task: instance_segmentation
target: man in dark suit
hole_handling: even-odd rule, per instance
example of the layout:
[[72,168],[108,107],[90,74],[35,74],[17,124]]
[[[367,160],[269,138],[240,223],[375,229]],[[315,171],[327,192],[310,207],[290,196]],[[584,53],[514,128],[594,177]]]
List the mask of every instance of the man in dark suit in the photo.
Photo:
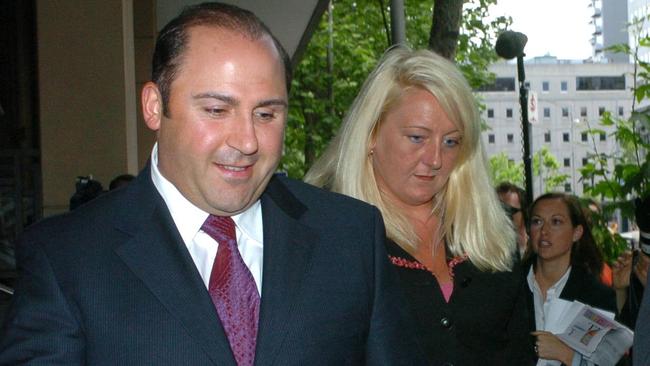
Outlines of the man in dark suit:
[[384,247],[384,226],[377,210],[358,201],[273,175],[281,155],[287,111],[287,92],[290,78],[288,58],[277,41],[253,14],[232,6],[212,3],[189,7],[159,33],[153,60],[153,81],[145,85],[141,94],[145,123],[158,134],[150,163],[129,186],[103,196],[72,213],[42,221],[30,229],[16,246],[20,277],[0,340],[0,364],[131,365],[422,365],[409,330],[403,326],[404,315],[394,277],[390,271]]

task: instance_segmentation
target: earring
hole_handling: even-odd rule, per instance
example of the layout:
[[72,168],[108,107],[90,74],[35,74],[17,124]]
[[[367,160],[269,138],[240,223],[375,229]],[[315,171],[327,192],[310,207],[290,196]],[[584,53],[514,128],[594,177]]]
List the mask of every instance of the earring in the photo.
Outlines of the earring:
[[370,149],[369,154],[368,152],[368,156],[370,156],[374,154],[374,149]]

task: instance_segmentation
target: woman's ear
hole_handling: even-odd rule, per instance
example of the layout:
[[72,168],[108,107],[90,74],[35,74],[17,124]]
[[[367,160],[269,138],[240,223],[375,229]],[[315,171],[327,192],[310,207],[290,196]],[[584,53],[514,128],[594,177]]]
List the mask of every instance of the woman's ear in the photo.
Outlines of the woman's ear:
[[576,242],[580,240],[584,232],[584,230],[583,225],[577,225],[573,230],[573,242]]

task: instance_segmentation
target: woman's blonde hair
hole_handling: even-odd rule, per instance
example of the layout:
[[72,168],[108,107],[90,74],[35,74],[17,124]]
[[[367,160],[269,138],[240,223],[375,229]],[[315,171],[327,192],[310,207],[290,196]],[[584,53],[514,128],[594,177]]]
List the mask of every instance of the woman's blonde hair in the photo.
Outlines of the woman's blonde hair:
[[441,218],[440,237],[444,238],[449,251],[453,256],[466,254],[471,262],[478,268],[485,271],[505,271],[510,270],[516,246],[515,233],[491,186],[484,149],[480,137],[480,119],[475,99],[465,78],[453,63],[428,50],[413,51],[404,47],[390,49],[385,53],[375,70],[369,75],[346,117],[339,131],[326,150],[305,176],[306,182],[357,198],[377,206],[382,213],[386,226],[387,236],[410,253],[414,253],[419,241],[413,227],[403,213],[382,195],[376,182],[372,164],[369,154],[372,141],[384,114],[395,104],[406,89],[416,87],[425,89],[435,96],[440,105],[462,134],[462,141],[456,165],[445,187],[435,198],[435,213]]

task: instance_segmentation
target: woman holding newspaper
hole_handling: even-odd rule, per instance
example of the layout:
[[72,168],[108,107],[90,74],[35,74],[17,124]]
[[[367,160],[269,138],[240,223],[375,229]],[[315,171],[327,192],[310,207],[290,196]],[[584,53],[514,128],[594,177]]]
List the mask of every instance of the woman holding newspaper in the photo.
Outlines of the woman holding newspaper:
[[[536,337],[535,350],[540,360],[539,365],[558,365],[562,363],[568,365],[593,364],[588,358],[570,347],[550,330],[557,329],[558,324],[551,324],[557,317],[551,313],[557,310],[562,302],[556,300],[577,301],[612,313],[616,311],[615,295],[613,290],[600,283],[598,279],[602,265],[602,256],[595,243],[578,200],[573,196],[562,193],[547,193],[537,198],[531,207],[530,224],[530,235],[531,255],[524,261],[530,265],[527,279],[532,298],[530,302],[534,308],[536,332],[531,333]],[[556,360],[551,362],[543,360]]]

